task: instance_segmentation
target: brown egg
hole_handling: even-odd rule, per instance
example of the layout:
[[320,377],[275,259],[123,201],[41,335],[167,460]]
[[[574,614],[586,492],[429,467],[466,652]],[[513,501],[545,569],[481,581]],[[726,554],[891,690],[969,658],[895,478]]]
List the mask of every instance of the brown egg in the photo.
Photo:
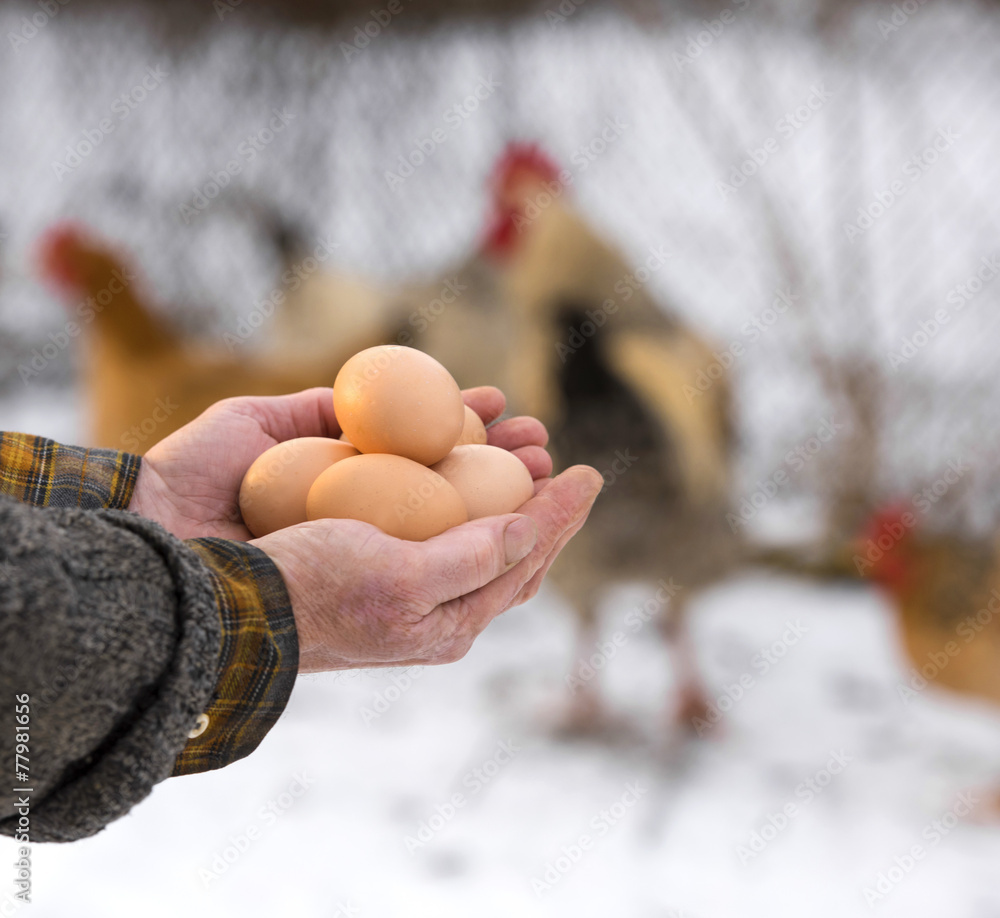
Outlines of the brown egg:
[[247,527],[255,537],[260,537],[280,529],[307,521],[306,498],[313,483],[320,474],[336,462],[359,454],[350,444],[322,437],[309,437],[289,440],[268,449],[253,463],[243,479],[239,497],[240,509]]
[[431,468],[454,486],[465,502],[470,520],[482,517],[512,512],[534,496],[533,480],[525,465],[509,451],[488,445],[470,444],[458,446],[446,457]]
[[380,346],[361,351],[344,364],[335,380],[333,396],[335,411],[345,436],[361,453],[390,453],[429,465],[443,458],[457,443],[465,422],[464,405],[458,385],[445,368],[431,357],[412,348],[397,346]]
[[465,504],[453,486],[427,467],[404,457],[387,454],[368,454],[346,459],[329,468],[317,478],[308,495],[307,512],[309,520],[328,518],[354,519],[372,524],[393,537],[421,542],[469,519]]
[[488,439],[485,425],[477,413],[469,407],[465,405],[465,422],[460,436],[457,445],[478,444],[486,444]]

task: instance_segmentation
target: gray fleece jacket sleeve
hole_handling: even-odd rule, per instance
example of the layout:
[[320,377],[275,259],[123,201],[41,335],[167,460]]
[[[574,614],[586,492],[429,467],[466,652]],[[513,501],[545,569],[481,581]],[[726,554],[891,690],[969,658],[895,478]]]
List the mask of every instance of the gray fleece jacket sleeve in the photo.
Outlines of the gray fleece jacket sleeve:
[[0,497],[0,834],[17,835],[21,818],[11,788],[25,782],[15,782],[15,696],[30,695],[29,761],[30,841],[70,841],[93,835],[145,798],[156,784],[168,777],[196,722],[213,698],[221,627],[211,581],[196,552],[152,522],[127,512],[41,509]]

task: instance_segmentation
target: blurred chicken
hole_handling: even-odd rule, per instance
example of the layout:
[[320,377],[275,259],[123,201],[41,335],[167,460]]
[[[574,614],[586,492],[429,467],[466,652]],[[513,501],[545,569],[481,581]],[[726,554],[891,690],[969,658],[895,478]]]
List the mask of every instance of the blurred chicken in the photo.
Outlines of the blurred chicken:
[[146,303],[137,275],[118,255],[79,226],[63,224],[51,229],[40,242],[40,266],[43,276],[59,290],[71,312],[71,322],[85,341],[84,375],[90,444],[140,453],[199,414],[216,401],[231,396],[284,394],[317,385],[331,385],[342,360],[349,356],[337,342],[327,345],[328,358],[303,361],[281,356],[238,359],[221,341],[217,347],[195,346],[181,340]]
[[[494,382],[506,389],[512,409],[537,416],[549,426],[554,454],[560,464],[589,463],[604,473],[607,484],[582,532],[568,545],[553,568],[551,577],[579,614],[579,662],[591,659],[598,642],[598,609],[602,589],[615,581],[644,580],[674,585],[657,593],[658,622],[674,660],[677,686],[676,719],[687,725],[706,712],[706,700],[688,641],[684,609],[695,590],[720,578],[741,557],[742,546],[726,521],[732,440],[728,382],[720,372],[705,386],[706,373],[715,360],[710,345],[654,303],[640,278],[648,279],[586,225],[571,208],[558,168],[534,147],[515,145],[507,150],[492,178],[495,210],[480,253],[455,274],[463,293],[433,321],[425,322],[415,341],[456,373],[462,386]],[[573,701],[565,723],[570,732],[597,733],[614,720],[606,713],[595,678],[580,679],[574,662]],[[655,252],[644,271],[653,272],[664,262],[663,252]]]
[[888,592],[897,611],[900,635],[904,647],[916,670],[935,684],[1000,705],[1000,545],[994,540],[920,532],[912,509],[889,507],[875,515],[857,555],[859,567]]
[[328,358],[331,346],[338,342],[350,343],[350,350],[343,356],[345,360],[361,349],[383,343],[388,332],[398,321],[398,316],[393,310],[395,303],[390,293],[370,280],[330,269],[327,263],[338,244],[323,237],[313,243],[281,213],[269,211],[258,205],[258,217],[264,224],[282,262],[281,285],[282,299],[275,313],[275,321],[269,337],[270,348],[274,353],[298,354],[298,359],[314,363]]
[[[905,690],[918,692],[929,683],[1000,706],[1000,543],[997,539],[964,537],[951,533],[928,533],[920,530],[911,507],[891,506],[874,515],[854,557],[860,571],[881,585],[890,596],[896,611],[901,642],[914,670],[905,678]],[[980,804],[977,816],[993,819],[1000,817],[1000,786],[989,791],[988,798]]]

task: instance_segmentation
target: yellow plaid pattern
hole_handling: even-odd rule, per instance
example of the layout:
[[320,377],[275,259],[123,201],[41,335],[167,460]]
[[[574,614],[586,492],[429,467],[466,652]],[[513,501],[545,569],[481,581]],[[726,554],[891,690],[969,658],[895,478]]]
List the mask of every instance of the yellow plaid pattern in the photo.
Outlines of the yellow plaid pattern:
[[25,503],[41,507],[125,510],[131,500],[141,461],[140,457],[110,450],[96,450],[62,445],[52,440],[23,434],[0,432],[0,493]]
[[211,575],[222,624],[222,639],[215,696],[206,712],[210,720],[206,731],[189,742],[176,761],[173,776],[218,769],[252,753],[281,715],[293,688],[298,669],[298,643],[292,611],[285,585],[273,562],[261,550],[243,543],[218,538],[188,540],[186,544],[197,552]]
[[[241,542],[208,538],[187,540],[186,544],[199,555],[213,584],[222,629],[215,694],[208,710],[209,726],[199,737],[189,740],[176,761],[172,774],[176,776],[221,768],[251,753],[279,718],[293,689],[298,667],[298,639],[286,588],[277,568],[262,551]],[[123,452],[67,446],[48,439],[17,433],[0,432],[0,494],[37,507],[126,510],[131,502],[142,458]]]

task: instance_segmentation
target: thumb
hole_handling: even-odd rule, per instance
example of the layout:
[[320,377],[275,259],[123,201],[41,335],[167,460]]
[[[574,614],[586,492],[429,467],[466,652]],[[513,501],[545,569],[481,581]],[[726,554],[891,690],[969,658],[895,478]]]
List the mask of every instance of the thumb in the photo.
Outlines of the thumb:
[[418,561],[426,576],[430,598],[438,605],[468,594],[490,583],[530,554],[537,542],[538,534],[534,520],[520,513],[482,518],[456,527],[417,545]]

